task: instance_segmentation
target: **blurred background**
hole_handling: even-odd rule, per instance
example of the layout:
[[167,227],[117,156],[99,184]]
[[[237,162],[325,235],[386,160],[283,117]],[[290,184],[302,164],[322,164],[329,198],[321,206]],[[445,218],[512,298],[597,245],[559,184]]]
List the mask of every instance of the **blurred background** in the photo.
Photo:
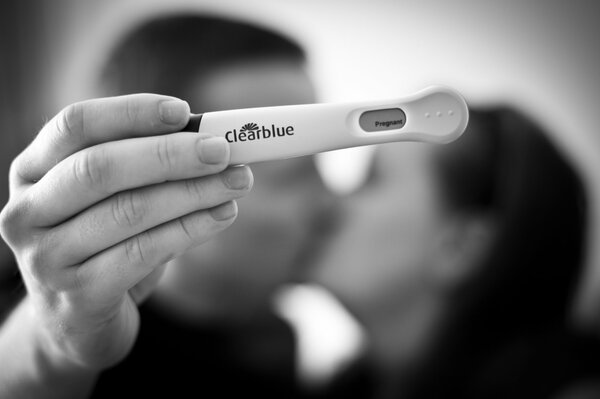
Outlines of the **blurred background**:
[[[91,1],[62,0],[50,2],[27,0],[5,2],[1,18],[1,99],[0,120],[2,132],[0,167],[6,171],[12,158],[34,136],[45,121],[67,104],[90,97],[94,80],[111,46],[132,24],[157,15],[185,10],[207,12],[252,21],[288,34],[305,46],[320,102],[399,97],[435,83],[454,86],[474,104],[510,100],[527,111],[565,147],[584,173],[594,204],[600,204],[600,135],[597,130],[600,123],[600,53],[597,48],[599,7],[591,0],[531,2],[469,1],[446,2],[441,0],[409,1],[300,1],[252,0],[241,2],[229,0],[202,1],[190,0],[154,1],[149,0]],[[320,160],[321,171],[332,189],[343,192],[350,191],[361,183],[370,150],[358,149],[323,155]],[[600,212],[596,206],[593,212],[591,242],[599,242]],[[590,245],[589,263],[600,264],[600,245]],[[7,199],[7,175],[0,174],[1,200]],[[590,274],[589,279],[600,279]]]
[[[4,0],[0,18],[0,202],[8,199],[7,174],[11,159],[33,138],[44,122],[66,105],[95,95],[94,81],[114,42],[134,24],[154,16],[183,11],[200,12],[257,23],[293,37],[307,52],[310,76],[314,79],[319,102],[362,100],[397,97],[409,94],[431,84],[442,84],[455,87],[474,105],[508,102],[519,107],[552,135],[580,170],[588,188],[592,209],[590,217],[586,273],[581,282],[583,288],[578,315],[588,322],[599,316],[591,305],[600,295],[584,288],[600,278],[600,251],[600,79],[600,52],[598,48],[600,7],[593,1],[459,1],[427,0],[423,1],[273,0],[118,0],[95,1],[69,0]],[[328,187],[334,192],[345,195],[357,190],[366,176],[373,149],[361,148],[324,154],[318,157],[319,170]],[[298,315],[310,312],[311,300],[288,302]],[[6,246],[2,246],[3,258],[9,257]]]

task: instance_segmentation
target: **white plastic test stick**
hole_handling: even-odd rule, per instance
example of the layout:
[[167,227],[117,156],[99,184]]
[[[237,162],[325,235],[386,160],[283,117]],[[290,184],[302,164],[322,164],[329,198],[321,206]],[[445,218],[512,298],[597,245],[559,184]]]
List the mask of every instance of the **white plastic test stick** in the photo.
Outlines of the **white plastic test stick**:
[[192,131],[225,137],[230,144],[231,153],[230,164],[243,164],[308,155],[338,149],[391,142],[412,141],[439,143],[448,143],[460,137],[468,123],[468,109],[465,101],[459,93],[447,87],[432,86],[409,96],[387,101],[311,104],[239,109],[193,115],[184,131]]

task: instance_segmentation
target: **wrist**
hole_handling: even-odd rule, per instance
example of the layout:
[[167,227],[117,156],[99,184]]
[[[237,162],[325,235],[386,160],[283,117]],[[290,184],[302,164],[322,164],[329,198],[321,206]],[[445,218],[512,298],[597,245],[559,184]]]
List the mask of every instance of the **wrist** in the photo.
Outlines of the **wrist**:
[[31,345],[32,355],[35,360],[37,368],[37,374],[40,380],[51,382],[54,386],[59,381],[68,381],[70,385],[75,381],[92,386],[99,372],[77,363],[72,360],[61,350],[59,345],[55,342],[45,328],[30,297],[26,296],[21,304],[23,316],[27,323],[27,330],[31,335]]
[[83,398],[89,396],[94,385],[97,374],[68,360],[65,356],[61,356],[55,349],[57,345],[52,345],[48,335],[44,333],[43,323],[38,315],[30,297],[26,296],[16,307],[0,328],[0,359],[5,359],[0,377],[0,397],[32,397],[57,398]]

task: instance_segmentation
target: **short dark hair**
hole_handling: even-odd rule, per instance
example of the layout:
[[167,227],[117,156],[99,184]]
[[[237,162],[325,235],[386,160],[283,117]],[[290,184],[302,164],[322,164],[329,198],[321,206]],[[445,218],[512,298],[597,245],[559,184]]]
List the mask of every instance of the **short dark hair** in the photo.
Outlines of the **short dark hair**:
[[265,28],[239,21],[212,16],[184,14],[164,16],[146,21],[131,29],[109,54],[108,60],[100,78],[100,84],[111,88],[109,95],[117,95],[141,92],[152,92],[179,97],[185,97],[190,77],[209,72],[226,63],[241,60],[281,57],[300,62],[305,61],[305,54],[301,47],[290,38]]

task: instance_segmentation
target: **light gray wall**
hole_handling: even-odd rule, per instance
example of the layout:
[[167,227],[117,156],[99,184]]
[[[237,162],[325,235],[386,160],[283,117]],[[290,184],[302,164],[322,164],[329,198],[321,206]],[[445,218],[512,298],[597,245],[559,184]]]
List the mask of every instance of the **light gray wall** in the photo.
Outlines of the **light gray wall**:
[[[33,46],[39,54],[30,57],[38,62],[35,80],[39,90],[25,93],[32,98],[30,117],[38,121],[71,102],[94,95],[93,79],[111,43],[132,23],[154,14],[179,10],[207,11],[251,19],[285,31],[297,37],[309,50],[312,71],[319,88],[321,100],[328,101],[400,96],[434,83],[454,85],[474,103],[507,100],[517,103],[544,125],[580,166],[591,188],[591,198],[595,205],[590,250],[590,265],[600,265],[600,135],[597,128],[600,124],[600,57],[597,41],[600,34],[596,1],[446,1],[442,0],[400,1],[213,0],[209,1],[109,0],[101,2],[90,0],[27,1],[37,6],[37,24],[30,24],[30,29],[40,31],[41,45]],[[323,157],[320,162],[326,178],[343,186],[353,185],[368,154],[361,150]],[[29,130],[20,134],[22,146],[35,131],[29,131],[35,123],[23,123]],[[589,272],[584,282],[600,281],[600,273]]]

